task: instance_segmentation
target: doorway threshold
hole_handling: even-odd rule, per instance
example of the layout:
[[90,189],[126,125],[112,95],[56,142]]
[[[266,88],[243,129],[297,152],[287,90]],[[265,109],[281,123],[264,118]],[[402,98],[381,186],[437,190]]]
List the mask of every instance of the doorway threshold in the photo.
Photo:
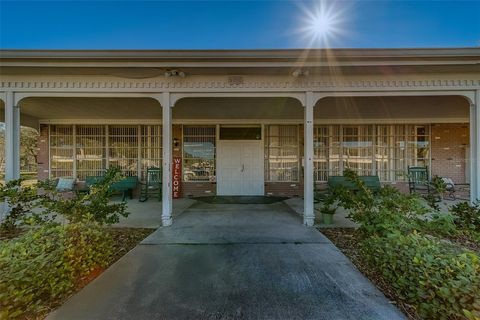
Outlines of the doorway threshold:
[[195,197],[192,199],[199,201],[207,203],[218,204],[270,204],[282,201],[288,199],[287,197],[265,196],[206,196],[204,197]]

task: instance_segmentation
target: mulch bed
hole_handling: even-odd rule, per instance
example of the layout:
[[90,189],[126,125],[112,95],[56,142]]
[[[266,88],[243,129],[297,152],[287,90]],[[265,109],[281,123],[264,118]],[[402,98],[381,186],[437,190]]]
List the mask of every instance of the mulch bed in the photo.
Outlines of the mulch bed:
[[363,257],[360,251],[359,244],[360,243],[359,236],[356,229],[352,228],[322,228],[318,230],[331,240],[352,262],[357,268],[363,274],[394,304],[411,320],[420,320],[421,318],[417,315],[414,307],[399,298],[394,289],[388,282],[384,280],[381,274],[370,266],[368,264]]
[[18,228],[13,231],[5,232],[7,231],[0,230],[0,241],[4,241],[12,239],[17,237],[26,232],[27,232],[27,229],[23,228]]
[[453,237],[448,237],[448,240],[461,247],[480,253],[480,241],[473,239],[473,237],[466,234],[459,234],[461,235],[451,236]]
[[153,232],[156,229],[138,228],[109,228],[108,231],[111,235],[114,241],[114,255],[111,264],[115,262],[136,246],[140,242]]

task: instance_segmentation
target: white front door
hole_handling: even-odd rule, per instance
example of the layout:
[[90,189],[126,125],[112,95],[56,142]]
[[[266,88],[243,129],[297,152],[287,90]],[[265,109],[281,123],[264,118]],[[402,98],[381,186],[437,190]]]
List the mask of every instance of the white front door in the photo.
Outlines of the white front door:
[[260,140],[219,140],[217,147],[217,195],[264,195],[264,179],[263,142]]

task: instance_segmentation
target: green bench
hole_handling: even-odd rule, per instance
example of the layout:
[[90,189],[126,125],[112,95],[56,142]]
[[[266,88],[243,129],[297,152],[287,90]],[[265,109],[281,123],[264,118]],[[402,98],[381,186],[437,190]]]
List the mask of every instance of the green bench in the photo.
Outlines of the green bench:
[[[319,190],[316,184],[314,184],[314,199],[316,203],[324,201],[327,196],[330,192],[327,190],[337,187],[343,187],[350,191],[355,192],[359,191],[359,188],[350,181],[344,176],[329,176],[327,181],[328,189]],[[380,181],[378,176],[359,176],[360,180],[364,182],[367,188],[371,190],[375,193],[379,191],[381,187]]]
[[[329,176],[327,184],[328,184],[329,188],[333,188],[341,186],[351,191],[359,191],[359,188],[353,183],[343,176]],[[380,180],[378,176],[359,176],[359,179],[364,182],[365,186],[369,189],[374,192],[378,192],[381,188]]]
[[134,176],[129,176],[113,184],[111,188],[113,192],[122,192],[122,201],[125,201],[127,194],[131,200],[133,197],[133,190],[137,188],[138,181],[138,177]]
[[[122,192],[122,200],[123,202],[128,195],[131,200],[133,197],[133,190],[137,188],[138,182],[138,178],[135,176],[128,176],[119,181],[111,185],[111,191],[116,192]],[[86,185],[86,189],[81,191],[88,192],[91,186],[102,181],[104,177],[102,176],[87,176],[85,180]]]

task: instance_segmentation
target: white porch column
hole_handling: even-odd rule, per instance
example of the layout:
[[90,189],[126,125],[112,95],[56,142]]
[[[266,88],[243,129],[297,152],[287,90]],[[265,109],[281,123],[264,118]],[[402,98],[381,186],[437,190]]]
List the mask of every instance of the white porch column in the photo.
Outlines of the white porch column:
[[314,155],[313,136],[314,129],[313,116],[313,111],[315,103],[313,95],[313,92],[307,92],[306,94],[304,116],[304,225],[309,226],[313,226],[315,217],[314,212],[314,176],[313,159]]
[[480,170],[480,90],[476,90],[475,99],[470,108],[470,198],[472,202],[476,200],[480,200],[480,176],[479,178]]
[[163,136],[162,152],[163,165],[162,174],[162,226],[170,226],[172,223],[172,209],[173,205],[172,200],[172,127],[172,107],[170,99],[170,93],[168,92],[163,93],[161,98],[162,112],[162,138]]
[[5,180],[7,181],[21,178],[20,177],[20,110],[18,106],[15,106],[14,93],[12,92],[6,92],[5,95],[5,163]]

